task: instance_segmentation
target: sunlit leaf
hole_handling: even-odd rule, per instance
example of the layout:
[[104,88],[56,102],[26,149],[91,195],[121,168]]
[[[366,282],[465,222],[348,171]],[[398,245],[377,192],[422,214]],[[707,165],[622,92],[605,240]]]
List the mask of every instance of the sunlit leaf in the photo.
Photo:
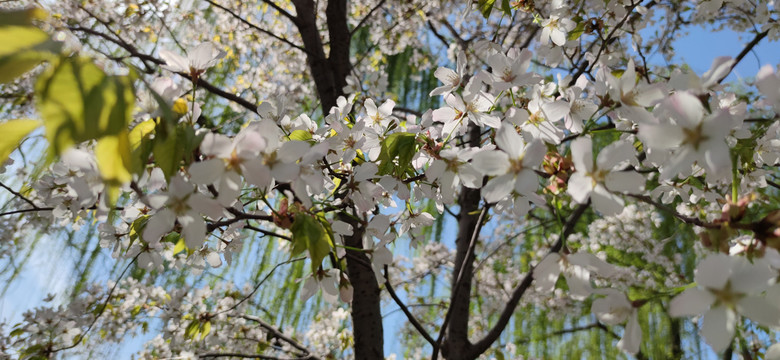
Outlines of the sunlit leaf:
[[325,256],[330,252],[330,247],[328,238],[325,230],[322,226],[319,221],[306,214],[301,213],[296,215],[295,220],[291,228],[293,235],[292,241],[293,243],[292,255],[296,256],[300,254],[305,250],[309,252],[312,264],[312,270],[315,271],[320,265]]
[[35,129],[41,125],[40,121],[27,119],[19,119],[15,120],[11,120],[0,124],[0,145],[0,163],[3,163],[18,146],[22,139]]
[[[378,160],[380,164],[378,168],[380,175],[395,173],[396,175],[400,175],[406,172],[416,151],[415,141],[416,135],[412,133],[399,132],[390,135],[383,141]],[[393,162],[397,158],[397,165]]]

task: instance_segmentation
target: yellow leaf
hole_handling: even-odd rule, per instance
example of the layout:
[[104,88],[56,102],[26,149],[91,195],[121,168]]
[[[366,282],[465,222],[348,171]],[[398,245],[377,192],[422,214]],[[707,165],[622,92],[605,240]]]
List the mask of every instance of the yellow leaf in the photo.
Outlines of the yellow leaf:
[[19,119],[15,120],[11,120],[0,124],[0,145],[0,163],[3,163],[18,146],[22,139],[35,129],[41,125],[40,121],[27,119]]
[[131,131],[129,135],[129,141],[132,151],[138,148],[145,137],[153,132],[156,126],[156,123],[154,119],[150,119],[140,123],[134,127]]
[[130,170],[131,163],[130,146],[127,132],[125,131],[115,135],[108,135],[99,139],[95,150],[98,165],[102,178],[106,181],[120,184],[129,182],[132,178]]
[[206,321],[202,326],[200,333],[200,340],[203,340],[209,333],[211,329],[211,325],[210,321]]
[[175,255],[187,249],[186,242],[185,244],[184,238],[180,237],[174,248],[173,253],[173,255]]

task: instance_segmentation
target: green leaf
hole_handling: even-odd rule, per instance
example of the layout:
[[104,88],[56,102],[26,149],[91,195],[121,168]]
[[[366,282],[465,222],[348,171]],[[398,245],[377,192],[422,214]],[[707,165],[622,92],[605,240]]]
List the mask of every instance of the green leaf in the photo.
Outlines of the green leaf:
[[183,161],[186,165],[193,161],[193,152],[200,144],[205,134],[196,135],[192,127],[185,124],[179,124],[175,129],[160,131],[168,127],[166,124],[162,123],[156,127],[156,134],[167,133],[167,136],[156,136],[153,148],[153,152],[157,165],[162,169],[167,181],[172,176],[176,174]]
[[312,136],[310,132],[305,130],[299,129],[298,130],[294,130],[289,136],[290,141],[291,140],[306,141],[312,139]]
[[132,175],[130,171],[132,164],[130,145],[127,131],[123,131],[118,134],[105,136],[99,139],[95,149],[97,164],[102,176],[105,181],[118,185],[132,181]]
[[40,76],[35,87],[39,111],[46,127],[46,135],[50,144],[51,156],[60,154],[72,145],[94,139],[98,139],[98,152],[101,174],[105,180],[116,183],[129,181],[131,164],[127,127],[131,119],[135,96],[131,80],[128,76],[109,76],[89,59],[80,57],[63,59]]
[[485,18],[489,17],[496,0],[479,0],[478,3],[478,8],[481,13]]
[[40,121],[27,119],[18,119],[16,120],[11,120],[0,124],[0,146],[0,164],[3,163],[18,146],[25,136],[41,125]]
[[210,321],[205,321],[207,322],[203,323],[200,332],[200,340],[203,340],[209,333],[211,329],[211,325]]
[[35,8],[22,11],[8,12],[0,12],[0,39],[4,39],[0,44],[0,83],[6,83],[27,72],[45,60],[54,59],[61,49],[62,44],[51,39],[47,33],[40,29],[31,25],[30,19],[37,16],[29,14],[36,12]]
[[183,251],[187,250],[186,244],[183,237],[180,237],[173,250],[173,255],[175,255]]
[[292,256],[296,256],[307,250],[311,259],[312,271],[316,271],[321,264],[323,259],[330,251],[330,244],[325,230],[317,219],[307,214],[301,213],[296,215],[291,228],[293,234],[292,241],[293,245]]
[[578,22],[576,27],[568,34],[567,41],[577,40],[584,32],[585,28],[585,22],[581,21],[579,22]]
[[190,339],[194,338],[199,332],[200,328],[200,324],[199,320],[194,320],[190,322],[185,331],[185,338]]
[[501,8],[504,13],[509,16],[511,16],[511,8],[510,1],[508,0],[502,0],[502,4]]
[[0,11],[0,25],[5,26],[13,26],[32,25],[32,19],[45,19],[48,15],[44,10],[37,8],[27,8],[25,9],[6,11]]
[[[393,174],[399,176],[405,173],[410,166],[411,161],[416,151],[416,135],[411,133],[400,132],[389,135],[383,142],[378,159],[380,163],[378,170],[380,175]],[[397,165],[393,162],[397,158],[398,160]]]

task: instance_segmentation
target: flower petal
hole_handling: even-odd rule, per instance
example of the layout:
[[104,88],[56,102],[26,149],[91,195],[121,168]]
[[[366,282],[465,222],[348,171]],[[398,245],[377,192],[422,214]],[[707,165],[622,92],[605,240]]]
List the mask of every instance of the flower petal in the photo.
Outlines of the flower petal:
[[733,339],[735,331],[735,325],[737,320],[736,315],[733,311],[724,306],[716,306],[705,314],[702,323],[701,333],[712,347],[715,352],[720,352],[726,349]]
[[698,288],[688,288],[679,295],[672,299],[669,306],[669,313],[671,317],[694,316],[700,314],[711,306],[715,302],[715,297],[708,291]]
[[592,172],[594,167],[592,148],[592,140],[588,137],[579,137],[572,142],[571,149],[572,160],[574,164],[576,171],[581,172]]
[[515,178],[513,174],[505,174],[492,179],[482,188],[481,193],[482,195],[488,203],[495,203],[510,195],[514,187]]
[[182,235],[184,238],[186,246],[190,249],[196,250],[201,248],[204,242],[206,234],[206,224],[202,217],[194,211],[190,211],[185,214],[178,217],[178,219],[182,226]]

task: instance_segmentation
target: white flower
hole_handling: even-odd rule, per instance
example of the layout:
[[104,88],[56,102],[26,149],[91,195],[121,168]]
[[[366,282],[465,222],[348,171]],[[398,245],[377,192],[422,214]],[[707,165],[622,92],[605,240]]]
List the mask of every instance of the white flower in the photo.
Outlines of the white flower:
[[507,56],[502,53],[495,53],[488,58],[488,62],[492,69],[492,76],[494,91],[498,92],[506,90],[516,86],[523,86],[531,84],[539,80],[539,76],[534,73],[527,72],[532,55],[530,50],[524,49],[518,54],[515,49],[511,49]]
[[583,204],[587,202],[588,198],[592,199],[595,209],[605,215],[615,215],[622,211],[624,204],[623,200],[612,192],[639,192],[643,187],[645,180],[643,176],[633,171],[619,171],[615,168],[633,157],[634,150],[631,143],[624,141],[617,141],[601,150],[594,162],[592,151],[592,140],[588,137],[580,137],[572,142],[571,148],[572,158],[576,170],[569,179],[567,191],[577,203]]
[[528,195],[536,191],[538,187],[538,179],[533,167],[540,165],[545,153],[545,146],[539,141],[534,141],[526,144],[522,137],[517,133],[513,125],[505,123],[498,131],[495,138],[496,143],[502,151],[483,151],[473,156],[472,163],[476,169],[488,176],[495,176],[482,189],[482,195],[488,203],[495,203],[509,195],[514,191],[521,195]]
[[625,294],[613,289],[599,289],[593,291],[598,294],[606,295],[606,297],[594,300],[592,306],[591,311],[595,314],[599,321],[608,325],[616,325],[621,324],[627,321],[623,336],[618,343],[618,348],[631,354],[636,354],[639,350],[642,336],[641,327],[639,326],[637,309],[633,305],[627,298]]
[[780,113],[780,78],[771,65],[766,65],[761,68],[757,74],[755,83],[760,92],[765,96],[769,106],[773,106],[776,112]]
[[677,176],[683,177],[690,174],[692,165],[696,163],[704,169],[709,179],[716,180],[720,179],[731,174],[731,160],[728,146],[725,139],[732,127],[732,120],[727,111],[719,111],[713,115],[705,117],[705,109],[698,98],[687,92],[678,92],[666,99],[659,107],[659,113],[666,113],[675,123],[649,124],[639,124],[638,136],[650,149],[667,150],[672,150],[673,154],[670,160],[664,165],[659,178],[661,181],[671,179]]
[[549,19],[543,21],[542,24],[543,28],[541,34],[540,43],[543,45],[548,45],[551,39],[555,45],[561,46],[565,44],[566,42],[567,33],[576,27],[576,23],[569,19],[560,17],[556,15],[552,15]]
[[381,106],[377,107],[372,99],[367,99],[364,103],[368,117],[367,121],[367,125],[374,127],[377,130],[384,131],[393,119],[392,112],[395,105],[395,101],[389,100],[385,101]]
[[462,51],[457,54],[457,72],[445,67],[438,67],[433,75],[445,85],[436,88],[430,92],[429,96],[446,95],[460,87],[464,77],[466,68],[466,54]]
[[576,133],[581,133],[584,128],[583,121],[592,118],[598,109],[598,106],[593,102],[589,100],[580,98],[587,84],[587,77],[581,76],[575,85],[564,90],[565,100],[561,99],[550,103],[546,103],[542,105],[542,109],[547,118],[551,121],[557,121],[563,117],[565,127],[570,131]]
[[772,345],[767,349],[764,359],[767,360],[780,360],[780,343],[776,343]]
[[242,183],[240,175],[246,177],[249,182],[254,184],[262,182],[259,166],[254,160],[265,147],[267,143],[260,133],[252,128],[246,127],[232,141],[226,136],[209,132],[205,136],[200,146],[202,154],[210,158],[190,165],[189,172],[194,183],[204,185],[215,184],[219,193],[218,200],[222,205],[229,206],[237,199],[240,193]]
[[445,123],[442,132],[445,136],[465,130],[466,118],[475,124],[481,126],[488,126],[494,128],[500,128],[500,119],[487,113],[492,107],[495,101],[493,96],[480,90],[482,83],[474,78],[472,78],[467,85],[462,98],[458,95],[454,94],[448,94],[444,98],[448,106],[433,111],[433,121]]
[[165,60],[167,69],[174,72],[182,72],[188,74],[195,80],[208,69],[216,64],[225,54],[222,50],[218,49],[215,45],[209,42],[205,42],[200,44],[189,52],[186,58],[173,52],[166,50],[160,50],[159,55]]
[[638,124],[645,123],[654,123],[655,121],[646,108],[654,105],[660,101],[665,97],[665,91],[661,84],[646,84],[643,79],[637,77],[634,63],[632,59],[628,61],[626,70],[619,79],[613,76],[607,70],[605,73],[611,92],[610,96],[614,99],[619,100],[621,104],[616,111],[618,118]]
[[471,188],[479,188],[482,183],[482,174],[468,161],[476,154],[477,148],[457,149],[445,149],[439,152],[439,158],[434,160],[425,172],[427,178],[431,181],[438,181],[440,185],[443,201],[449,204],[453,202],[456,190],[461,185]]
[[580,252],[575,254],[565,255],[557,253],[551,253],[544,258],[533,270],[533,277],[536,282],[536,288],[538,292],[548,293],[552,292],[562,271],[569,289],[569,294],[572,299],[579,300],[583,300],[592,293],[592,288],[590,282],[590,272],[594,272],[601,276],[609,276],[614,273],[614,266],[607,263],[590,253],[584,252]]
[[325,270],[319,271],[306,279],[301,294],[301,298],[304,302],[314,295],[318,290],[322,291],[323,298],[326,302],[334,304],[339,297],[340,293],[338,289],[338,271],[334,269]]
[[695,271],[696,287],[688,289],[670,301],[669,314],[674,317],[698,315],[706,311],[703,318],[701,333],[716,352],[722,351],[728,347],[734,335],[739,313],[762,325],[772,327],[780,327],[780,308],[760,295],[773,283],[778,275],[777,271],[770,268],[765,261],[755,260],[753,264],[741,257],[734,257],[723,254],[712,254],[699,263]]
[[182,227],[182,235],[188,248],[193,249],[199,249],[205,240],[206,232],[206,224],[200,213],[206,214],[213,219],[221,218],[223,208],[216,200],[209,198],[198,192],[180,176],[176,175],[171,179],[167,193],[149,196],[152,207],[159,210],[149,218],[143,233],[143,238],[147,243],[154,244],[158,243],[161,237],[173,230],[175,222],[178,221]]

